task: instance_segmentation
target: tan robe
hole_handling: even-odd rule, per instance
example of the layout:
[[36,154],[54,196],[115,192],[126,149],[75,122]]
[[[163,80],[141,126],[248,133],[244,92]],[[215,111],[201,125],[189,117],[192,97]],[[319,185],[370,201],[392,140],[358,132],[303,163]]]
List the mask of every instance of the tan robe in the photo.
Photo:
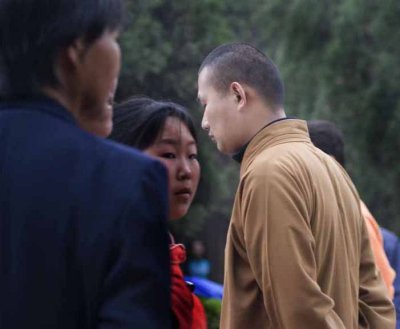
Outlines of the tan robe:
[[310,329],[339,328],[353,329],[360,328],[385,329],[395,327],[395,311],[375,264],[365,224],[360,212],[359,197],[348,175],[331,157],[314,147],[309,138],[306,122],[299,120],[289,119],[272,124],[265,128],[255,136],[246,149],[241,166],[240,178],[225,249],[225,274],[221,324],[221,329]]

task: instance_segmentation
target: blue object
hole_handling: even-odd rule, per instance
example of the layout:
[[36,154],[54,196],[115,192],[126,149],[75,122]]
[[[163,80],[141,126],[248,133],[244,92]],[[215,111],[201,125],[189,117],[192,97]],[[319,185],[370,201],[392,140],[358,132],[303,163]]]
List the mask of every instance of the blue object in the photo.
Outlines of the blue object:
[[207,259],[203,258],[204,259],[193,259],[188,262],[188,269],[190,276],[200,277],[203,278],[207,278],[210,272],[210,263]]
[[394,287],[395,293],[393,302],[395,303],[397,323],[395,328],[400,329],[400,243],[399,239],[396,234],[384,228],[381,228],[384,244],[384,249],[390,263],[390,264],[395,271],[396,275],[394,283]]
[[223,285],[208,279],[192,276],[185,276],[185,280],[188,281],[192,282],[195,286],[195,288],[194,292],[197,296],[207,298],[213,298],[220,299],[221,301],[223,294]]

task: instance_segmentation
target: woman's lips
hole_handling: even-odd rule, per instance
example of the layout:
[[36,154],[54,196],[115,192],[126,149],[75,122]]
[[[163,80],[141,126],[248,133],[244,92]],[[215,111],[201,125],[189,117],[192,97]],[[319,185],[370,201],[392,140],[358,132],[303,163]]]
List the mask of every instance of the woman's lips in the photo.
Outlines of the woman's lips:
[[183,188],[178,190],[174,193],[175,196],[184,201],[189,201],[191,199],[192,193],[191,189],[187,188]]
[[187,194],[191,195],[192,193],[191,189],[189,188],[184,188],[177,190],[175,193],[176,195]]

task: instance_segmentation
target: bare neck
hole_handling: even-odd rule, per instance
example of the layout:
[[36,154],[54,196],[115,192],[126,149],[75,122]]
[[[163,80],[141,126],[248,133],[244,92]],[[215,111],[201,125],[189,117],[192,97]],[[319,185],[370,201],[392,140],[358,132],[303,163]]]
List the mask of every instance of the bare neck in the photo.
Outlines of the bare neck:
[[278,108],[276,109],[272,109],[265,106],[261,105],[252,110],[253,114],[249,116],[248,125],[249,128],[247,136],[248,141],[252,139],[257,133],[267,125],[272,122],[279,119],[285,118],[286,116],[285,112],[283,107]]

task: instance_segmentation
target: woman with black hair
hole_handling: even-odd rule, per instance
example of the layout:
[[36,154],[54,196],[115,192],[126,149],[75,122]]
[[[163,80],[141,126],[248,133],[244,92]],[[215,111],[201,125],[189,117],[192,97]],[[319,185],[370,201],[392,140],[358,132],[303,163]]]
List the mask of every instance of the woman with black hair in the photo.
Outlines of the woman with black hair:
[[[183,217],[187,212],[192,202],[198,186],[200,175],[200,167],[197,157],[197,139],[193,121],[185,109],[176,103],[163,101],[156,101],[149,98],[143,97],[139,98],[133,98],[115,107],[113,120],[114,127],[110,138],[121,143],[138,148],[149,155],[157,158],[166,166],[169,178],[169,219],[174,220]],[[171,236],[170,250],[171,262],[172,327],[182,329],[203,329],[207,327],[204,310],[199,300],[192,292],[184,280],[180,264],[186,260],[186,252],[183,244],[176,244]]]

